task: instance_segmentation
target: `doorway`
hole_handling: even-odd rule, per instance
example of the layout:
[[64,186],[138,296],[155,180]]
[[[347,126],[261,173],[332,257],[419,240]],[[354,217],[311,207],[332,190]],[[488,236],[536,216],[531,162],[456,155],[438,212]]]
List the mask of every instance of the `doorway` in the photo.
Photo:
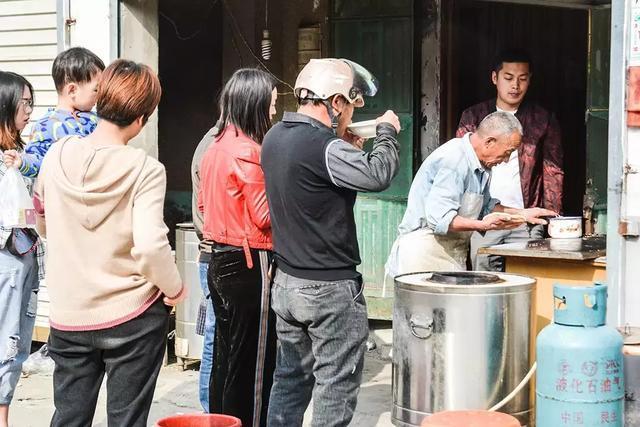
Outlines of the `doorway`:
[[445,42],[443,46],[443,56],[447,58],[443,74],[446,80],[443,85],[446,95],[442,106],[443,134],[447,140],[453,137],[462,111],[472,105],[495,97],[495,88],[490,80],[493,59],[500,50],[509,47],[519,47],[528,51],[533,63],[532,83],[527,94],[527,100],[535,102],[554,113],[561,125],[564,154],[564,210],[566,215],[581,215],[585,185],[587,150],[587,133],[585,123],[585,113],[587,105],[590,13],[588,9],[578,9],[468,0],[446,2],[444,14]]
[[218,107],[218,98],[222,82],[222,3],[209,0],[160,0],[158,9],[159,35],[159,75],[163,92],[159,107],[158,143],[159,159],[165,166],[167,175],[167,193],[165,205],[165,221],[170,229],[169,238],[173,242],[175,224],[191,220],[191,164],[194,151],[201,138],[215,123],[219,114]]

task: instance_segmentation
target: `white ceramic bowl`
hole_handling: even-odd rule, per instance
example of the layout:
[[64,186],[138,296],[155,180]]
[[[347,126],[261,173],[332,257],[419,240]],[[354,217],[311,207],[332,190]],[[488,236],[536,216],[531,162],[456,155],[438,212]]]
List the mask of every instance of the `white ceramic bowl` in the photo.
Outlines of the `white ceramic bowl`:
[[357,122],[349,124],[346,128],[351,131],[353,134],[362,138],[372,138],[376,137],[376,120],[369,120],[365,121]]
[[582,217],[556,217],[549,219],[548,232],[551,238],[562,238],[573,239],[582,237]]
[[551,250],[558,251],[580,251],[582,248],[582,238],[555,238],[550,240],[550,244],[549,246]]

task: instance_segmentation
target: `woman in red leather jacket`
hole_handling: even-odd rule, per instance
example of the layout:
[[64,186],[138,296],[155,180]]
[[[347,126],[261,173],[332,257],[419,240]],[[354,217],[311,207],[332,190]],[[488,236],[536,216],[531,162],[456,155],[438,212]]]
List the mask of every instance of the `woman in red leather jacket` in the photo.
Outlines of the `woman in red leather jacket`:
[[220,131],[204,156],[200,166],[201,182],[197,203],[204,216],[203,237],[215,242],[208,272],[208,282],[216,318],[213,368],[210,383],[210,411],[238,416],[245,427],[265,425],[276,354],[275,316],[270,309],[270,280],[268,276],[272,245],[270,217],[265,190],[264,175],[260,163],[261,143],[275,113],[276,92],[274,80],[264,71],[256,69],[242,69],[235,72],[225,86],[219,103],[222,114]]

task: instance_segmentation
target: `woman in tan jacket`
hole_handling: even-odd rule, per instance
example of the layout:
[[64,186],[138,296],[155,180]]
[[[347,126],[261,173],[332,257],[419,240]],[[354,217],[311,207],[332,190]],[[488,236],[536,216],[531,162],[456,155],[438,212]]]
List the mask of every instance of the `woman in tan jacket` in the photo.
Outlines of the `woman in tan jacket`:
[[97,113],[100,120],[94,132],[85,138],[71,137],[55,143],[44,160],[36,188],[36,209],[44,217],[49,251],[46,277],[50,300],[50,325],[49,351],[56,365],[53,378],[55,411],[51,425],[68,427],[91,425],[100,386],[105,372],[107,376],[107,401],[108,425],[145,427],[165,348],[168,305],[173,305],[183,296],[183,286],[172,257],[163,216],[166,177],[164,166],[141,150],[127,145],[140,132],[159,102],[162,91],[157,77],[148,66],[118,59],[105,70],[98,94]]

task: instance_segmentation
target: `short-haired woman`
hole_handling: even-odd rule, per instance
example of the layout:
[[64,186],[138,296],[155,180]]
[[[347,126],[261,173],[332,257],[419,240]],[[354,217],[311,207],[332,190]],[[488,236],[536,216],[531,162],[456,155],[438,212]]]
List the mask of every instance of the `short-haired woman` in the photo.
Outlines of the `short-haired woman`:
[[[9,406],[21,373],[22,364],[29,355],[36,312],[36,294],[39,282],[38,259],[42,260],[42,247],[36,234],[27,229],[12,228],[9,224],[0,224],[0,427],[7,427]],[[25,78],[15,73],[0,71],[0,150],[4,153],[0,157],[0,180],[2,180],[9,167],[18,167],[15,163],[16,153],[24,148],[20,133],[28,123],[33,109],[33,88]],[[25,184],[30,188],[32,180],[24,178]]]
[[200,169],[201,179],[199,206],[204,215],[203,233],[205,238],[215,242],[208,272],[208,281],[216,318],[213,370],[210,383],[210,411],[238,416],[245,427],[266,425],[266,416],[275,363],[276,343],[274,314],[270,309],[270,281],[267,277],[272,247],[270,219],[260,158],[262,139],[269,128],[274,114],[277,95],[274,81],[266,72],[256,69],[242,69],[235,72],[225,86],[221,96],[220,109],[223,113],[221,130],[203,158]]
[[50,297],[50,326],[49,351],[55,363],[53,380],[55,412],[50,425],[64,427],[91,425],[102,378],[107,374],[107,406],[108,424],[115,426],[146,426],[155,386],[165,350],[168,310],[166,305],[173,305],[183,296],[183,286],[172,256],[163,217],[166,178],[164,166],[141,150],[127,145],[142,129],[160,101],[161,89],[157,76],[149,67],[126,60],[117,60],[105,69],[99,89],[97,103],[98,125],[93,133],[83,138],[72,137],[58,141],[45,157],[36,189],[36,209],[45,219],[48,246],[47,285]]

